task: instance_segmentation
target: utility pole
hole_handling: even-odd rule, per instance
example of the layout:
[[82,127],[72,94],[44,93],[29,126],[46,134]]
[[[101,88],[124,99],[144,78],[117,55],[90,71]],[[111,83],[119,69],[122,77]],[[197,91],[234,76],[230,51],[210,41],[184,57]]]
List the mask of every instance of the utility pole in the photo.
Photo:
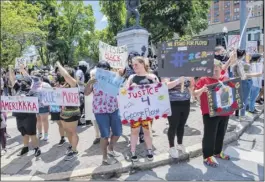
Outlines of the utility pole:
[[244,49],[242,50],[246,50],[246,30],[247,28],[244,29],[244,26],[246,22],[247,18],[247,6],[246,8],[247,1],[245,0],[241,0],[240,3],[240,35],[242,36],[241,38],[242,40],[240,45],[239,46],[241,50]]

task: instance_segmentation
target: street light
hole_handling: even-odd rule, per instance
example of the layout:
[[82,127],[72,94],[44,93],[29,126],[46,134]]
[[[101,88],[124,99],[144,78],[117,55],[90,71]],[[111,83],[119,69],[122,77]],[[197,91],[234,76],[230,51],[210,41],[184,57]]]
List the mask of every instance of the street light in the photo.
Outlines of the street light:
[[227,39],[226,34],[227,36],[228,30],[226,26],[224,26],[222,31],[224,35],[225,44],[225,48],[228,49],[228,48],[227,45],[228,47]]

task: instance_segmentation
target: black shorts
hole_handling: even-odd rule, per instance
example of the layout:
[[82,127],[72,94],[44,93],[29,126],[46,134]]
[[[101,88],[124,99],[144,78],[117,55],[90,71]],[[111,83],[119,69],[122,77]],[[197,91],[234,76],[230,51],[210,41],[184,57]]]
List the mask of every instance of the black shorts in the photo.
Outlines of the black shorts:
[[60,116],[60,120],[64,121],[65,122],[70,122],[79,121],[80,117],[80,115],[75,115],[77,116],[72,116],[69,118],[65,119],[61,117]]
[[51,120],[54,121],[59,121],[60,119],[60,113],[51,113]]
[[262,86],[264,86],[264,80],[262,80]]
[[22,118],[18,117],[17,118],[17,129],[18,129],[22,136],[27,135],[31,135],[29,136],[36,135],[36,129],[37,121],[36,114],[33,114],[29,113],[25,115],[27,116]]

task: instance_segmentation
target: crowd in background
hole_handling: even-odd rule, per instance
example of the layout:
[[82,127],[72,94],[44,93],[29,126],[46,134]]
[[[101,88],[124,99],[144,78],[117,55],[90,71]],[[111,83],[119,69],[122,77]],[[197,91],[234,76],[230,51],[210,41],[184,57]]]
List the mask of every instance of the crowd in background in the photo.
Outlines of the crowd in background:
[[[90,66],[84,61],[80,61],[75,69],[57,62],[52,70],[37,68],[28,69],[27,67],[21,66],[17,70],[10,67],[1,71],[1,95],[10,96],[16,95],[35,96],[39,98],[39,114],[25,113],[12,113],[16,117],[18,129],[23,137],[23,142],[24,146],[19,155],[25,155],[29,150],[29,141],[32,141],[36,157],[40,155],[39,139],[48,140],[49,132],[49,127],[48,116],[51,115],[51,120],[57,121],[60,135],[58,146],[64,145],[68,137],[69,146],[66,152],[66,160],[71,160],[77,157],[79,138],[76,129],[77,125],[84,124],[80,121],[84,115],[84,97],[93,94],[93,102],[92,106],[96,121],[87,121],[86,124],[93,123],[96,133],[100,134],[94,139],[94,144],[100,143],[103,154],[103,164],[107,165],[115,163],[106,155],[108,154],[116,158],[118,155],[114,150],[115,145],[122,133],[122,123],[120,119],[117,99],[110,96],[105,92],[94,87],[95,81],[95,68]],[[142,57],[136,52],[131,52],[128,57],[126,67],[118,70],[112,69],[108,62],[100,61],[95,67],[110,71],[114,71],[126,80],[123,86],[127,88],[135,86],[163,82],[168,85],[172,115],[168,117],[169,127],[167,135],[169,143],[169,153],[171,157],[178,158],[178,151],[186,152],[183,141],[185,126],[190,113],[190,107],[191,101],[195,100],[199,101],[202,112],[203,123],[204,127],[203,148],[204,163],[215,168],[218,164],[213,157],[217,157],[228,161],[230,157],[222,152],[223,141],[230,115],[234,113],[229,113],[223,116],[209,117],[209,108],[206,95],[207,89],[207,85],[230,79],[228,78],[238,77],[242,78],[242,97],[244,107],[234,114],[240,117],[240,121],[248,120],[246,110],[254,114],[260,112],[255,107],[255,101],[262,105],[264,101],[264,86],[263,69],[263,55],[259,54],[252,54],[250,60],[246,62],[246,50],[235,50],[228,52],[221,46],[215,47],[214,72],[213,77],[203,77],[199,78],[185,77],[163,78],[159,77],[157,70],[157,62],[156,57],[152,58],[146,58]],[[52,106],[48,107],[43,105],[40,96],[43,88],[51,88],[49,87],[72,88],[78,88],[80,99],[80,107],[70,107]],[[148,161],[153,159],[151,130],[153,119],[131,123],[131,138],[130,142],[131,152],[131,160],[134,162],[138,161],[136,146],[139,138],[140,143],[146,142],[147,156]],[[6,151],[6,135],[7,137],[6,125],[8,124],[5,113],[1,113],[1,132],[2,156]],[[177,145],[174,144],[175,136],[177,136]],[[98,100],[103,100],[104,106],[99,103]],[[184,90],[181,89],[181,84],[184,84]]]

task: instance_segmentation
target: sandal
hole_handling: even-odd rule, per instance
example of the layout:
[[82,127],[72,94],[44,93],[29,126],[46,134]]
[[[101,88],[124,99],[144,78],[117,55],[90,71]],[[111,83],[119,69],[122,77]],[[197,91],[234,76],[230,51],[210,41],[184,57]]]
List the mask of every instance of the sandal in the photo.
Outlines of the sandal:
[[204,164],[215,168],[216,167],[218,167],[218,163],[214,161],[212,155],[211,157],[207,157],[209,158],[204,159]]
[[220,154],[214,155],[215,157],[225,160],[230,160],[230,156],[229,155],[225,155],[222,151]]

